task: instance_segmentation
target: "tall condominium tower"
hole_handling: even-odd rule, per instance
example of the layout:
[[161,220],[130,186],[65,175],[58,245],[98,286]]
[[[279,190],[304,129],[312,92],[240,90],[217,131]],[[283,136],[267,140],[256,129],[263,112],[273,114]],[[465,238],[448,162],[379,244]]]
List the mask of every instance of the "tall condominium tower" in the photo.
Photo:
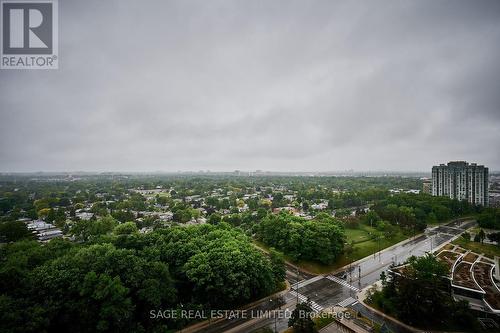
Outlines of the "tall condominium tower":
[[448,196],[453,199],[461,200],[465,200],[473,204],[487,206],[489,193],[488,184],[488,168],[474,163],[468,163],[464,161],[454,161],[447,164],[441,164],[432,168],[432,195],[437,196]]

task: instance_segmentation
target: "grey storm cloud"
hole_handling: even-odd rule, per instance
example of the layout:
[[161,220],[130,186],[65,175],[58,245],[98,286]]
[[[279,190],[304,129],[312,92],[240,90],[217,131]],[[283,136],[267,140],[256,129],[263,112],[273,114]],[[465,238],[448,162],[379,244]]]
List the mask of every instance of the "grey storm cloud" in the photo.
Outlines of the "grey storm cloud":
[[0,70],[0,171],[49,171],[86,170],[90,171],[217,170],[244,169],[323,171],[350,169],[365,170],[429,170],[433,164],[459,159],[478,162],[500,170],[500,2],[495,0],[461,1],[197,1],[59,0],[59,29],[60,69],[53,71]]

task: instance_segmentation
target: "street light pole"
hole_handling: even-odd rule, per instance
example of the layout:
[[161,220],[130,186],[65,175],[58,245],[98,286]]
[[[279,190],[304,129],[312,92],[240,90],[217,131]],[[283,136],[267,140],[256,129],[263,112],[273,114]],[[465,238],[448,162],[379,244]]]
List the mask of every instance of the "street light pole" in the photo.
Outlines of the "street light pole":
[[296,289],[297,299],[296,303],[298,306],[299,302],[299,296],[298,292],[299,286],[299,272],[298,267],[296,267],[296,271],[297,283]]
[[381,236],[379,234],[378,239],[378,243],[379,257],[379,261],[381,261],[381,243],[380,245],[381,240]]
[[[182,333],[183,332],[183,326],[181,327],[180,333]],[[182,303],[180,303],[181,308],[183,308],[183,304]],[[183,324],[182,324],[183,325]]]
[[[277,329],[275,328],[277,328],[276,317],[276,308],[275,310],[274,306],[272,306],[273,308],[274,325],[274,333],[277,333]],[[273,301],[272,299],[268,300],[272,303]]]
[[[349,269],[349,285],[352,285],[352,268],[353,270],[352,265],[351,259],[352,258],[348,257],[349,262],[349,266],[348,271]],[[349,288],[349,294],[351,297],[352,293],[352,289],[350,288]]]
[[361,285],[361,264],[359,264],[358,267],[358,285]]
[[274,321],[274,332],[277,333],[278,333],[277,328],[277,321],[276,314],[275,312]]

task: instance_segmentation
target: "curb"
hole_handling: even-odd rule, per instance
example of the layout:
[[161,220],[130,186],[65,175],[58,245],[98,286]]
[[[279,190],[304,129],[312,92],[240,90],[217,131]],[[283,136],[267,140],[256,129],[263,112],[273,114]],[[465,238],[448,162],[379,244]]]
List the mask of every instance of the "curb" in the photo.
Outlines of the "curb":
[[[375,253],[364,257],[356,261],[350,263],[325,274],[335,274],[344,270],[351,265],[356,265],[368,260],[370,260],[374,254],[378,254],[378,252],[375,252]],[[400,246],[412,241],[423,235],[425,235],[425,233],[421,233],[411,237],[413,238],[406,239],[381,250],[380,253],[381,254],[394,248],[398,246]]]
[[[219,322],[226,320],[225,318],[220,318],[213,320],[205,320],[201,322],[195,323],[189,326],[185,327],[180,330],[175,332],[184,332],[182,333],[196,332],[207,327]],[[291,287],[288,281],[285,279],[286,288],[285,289],[252,302],[253,303],[246,304],[237,310],[247,310],[269,298],[278,297],[283,295],[289,292]]]
[[[425,235],[425,231],[421,233],[417,234],[412,237],[395,244],[392,245],[380,251],[381,254],[394,248],[405,244],[409,242],[413,241],[419,237]],[[334,274],[343,271],[347,267],[350,265],[356,265],[370,259],[373,254],[367,256],[337,269],[325,274]],[[460,220],[464,218],[456,218],[458,219],[451,220],[444,223],[433,226],[433,228],[449,224]],[[451,242],[458,238],[460,234],[455,236],[447,242],[432,251],[432,252],[436,252],[436,250],[440,248],[446,244]],[[375,252],[376,255],[379,252]]]

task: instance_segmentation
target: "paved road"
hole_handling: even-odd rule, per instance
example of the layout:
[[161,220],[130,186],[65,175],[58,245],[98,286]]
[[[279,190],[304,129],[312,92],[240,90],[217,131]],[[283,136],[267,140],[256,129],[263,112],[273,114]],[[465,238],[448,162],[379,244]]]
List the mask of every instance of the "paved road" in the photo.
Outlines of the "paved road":
[[316,276],[316,275],[311,274],[298,270],[297,267],[287,263],[285,263],[286,273],[286,279],[290,284],[294,284],[298,282],[298,281],[307,280]]
[[[352,265],[335,276],[343,278],[350,284],[360,289],[372,284],[378,280],[381,272],[387,270],[391,264],[395,264],[404,263],[411,255],[421,256],[427,252],[433,251],[445,243],[457,236],[470,227],[474,225],[475,221],[469,221],[460,223],[452,222],[445,226],[432,227],[427,229],[425,234],[401,245],[396,246],[366,258],[358,264]],[[359,277],[361,272],[361,280]]]
[[[345,269],[333,275],[315,276],[298,271],[297,277],[297,269],[288,264],[286,277],[291,285],[291,290],[278,301],[265,301],[257,305],[257,309],[275,309],[279,306],[283,309],[294,310],[297,300],[301,302],[307,300],[311,302],[314,310],[318,312],[322,310],[339,304],[345,307],[351,307],[378,322],[382,323],[383,319],[372,311],[356,301],[356,295],[359,290],[368,286],[379,280],[380,273],[387,270],[394,263],[402,263],[412,255],[421,256],[428,252],[432,251],[457,236],[470,227],[474,225],[475,221],[467,221],[463,222],[452,222],[442,226],[427,228],[426,233],[411,240],[365,258],[354,264],[345,267]],[[275,324],[278,332],[285,330],[288,325],[288,319],[284,318],[280,319],[266,318],[267,319],[239,320],[225,320],[199,332],[229,332],[233,333],[246,332],[251,332],[264,327],[268,327],[274,330]],[[394,332],[406,333],[407,329],[390,324],[389,328]]]

